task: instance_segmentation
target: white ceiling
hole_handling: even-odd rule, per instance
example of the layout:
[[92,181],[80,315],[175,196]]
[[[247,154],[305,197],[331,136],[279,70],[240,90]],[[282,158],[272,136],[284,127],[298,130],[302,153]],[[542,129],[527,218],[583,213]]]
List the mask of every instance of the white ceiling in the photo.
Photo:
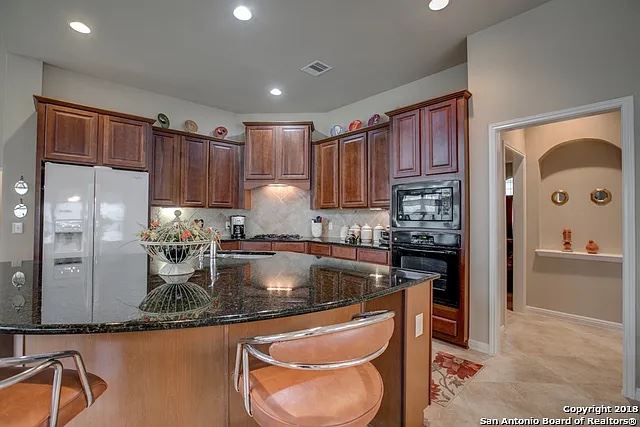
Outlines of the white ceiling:
[[[49,64],[148,90],[239,113],[325,112],[467,61],[465,36],[539,5],[548,0],[451,0],[451,5],[441,12],[430,11],[426,0],[56,0],[0,0],[1,29],[8,51],[42,59]],[[298,69],[316,58],[336,67],[321,77],[311,77]],[[232,17],[232,9],[242,2],[253,10],[254,17],[251,21],[241,22]],[[93,29],[92,35],[84,36],[69,29],[68,24],[72,20],[83,21]],[[269,88],[279,86],[285,94],[278,98],[268,94]]]

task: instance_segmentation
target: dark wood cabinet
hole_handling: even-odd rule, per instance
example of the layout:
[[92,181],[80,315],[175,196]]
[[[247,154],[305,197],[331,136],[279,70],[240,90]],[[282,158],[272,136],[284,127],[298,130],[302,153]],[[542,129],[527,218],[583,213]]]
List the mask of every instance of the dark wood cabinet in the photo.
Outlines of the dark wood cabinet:
[[97,164],[99,114],[89,111],[52,104],[46,104],[46,113],[44,139],[44,150],[43,157],[48,160],[56,160],[73,163],[93,165]]
[[389,157],[390,151],[390,146],[388,138],[388,128],[382,128],[368,132],[367,138],[368,150],[369,187],[368,188],[368,206],[373,208],[378,207],[389,207],[390,203],[390,182],[389,171],[390,161]]
[[459,306],[454,308],[433,303],[432,331],[434,337],[467,348],[469,337],[469,228],[470,216],[469,211],[468,116],[470,93],[464,90],[387,112],[392,122],[392,175],[391,184],[418,182],[425,179],[455,180],[460,182],[460,229],[450,231],[461,235],[459,279]]
[[205,207],[207,202],[207,178],[208,156],[208,149],[209,145],[207,140],[191,137],[183,137],[181,147],[181,174],[180,205],[184,207]]
[[412,110],[392,117],[392,142],[391,146],[392,166],[392,178],[402,178],[420,176],[421,172],[421,164],[420,160],[421,146],[420,117],[420,110]]
[[276,164],[277,172],[277,179],[282,180],[309,180],[310,157],[309,126],[285,126],[277,128],[277,135],[276,148],[277,160]]
[[238,181],[239,159],[239,150],[237,146],[211,141],[209,144],[209,163],[208,184],[209,188],[208,201],[208,206],[214,208],[233,208],[237,206],[237,199],[239,194]]
[[272,184],[293,185],[305,190],[310,190],[310,160],[311,145],[310,136],[313,129],[313,122],[245,122],[246,132],[246,138],[244,154],[245,171],[244,176],[244,188],[249,189]]
[[151,128],[149,124],[135,120],[115,116],[101,115],[102,129],[102,164],[108,166],[130,169],[138,169],[143,170],[147,169],[147,146]]
[[245,180],[274,180],[276,177],[276,145],[277,129],[272,126],[247,126],[246,131],[245,160]]
[[178,206],[180,202],[180,162],[181,136],[170,133],[154,131],[152,141],[152,155],[151,174],[150,178],[151,184],[151,204],[158,206]]
[[367,143],[366,134],[361,134],[346,138],[340,140],[340,206],[348,208],[363,208],[367,207],[368,201],[368,195],[367,154]]
[[122,169],[137,170],[147,170],[149,166],[152,134],[150,125],[156,120],[67,102],[34,95],[38,117],[38,149],[37,156],[40,161],[54,161],[84,165],[103,165]]
[[441,103],[426,107],[422,111],[423,116],[424,166],[424,175],[430,175],[448,173],[454,173],[458,171],[458,154],[456,111],[456,99],[452,99]]
[[313,207],[317,209],[335,208],[339,208],[339,144],[337,140],[332,141],[320,144],[314,146],[314,182]]

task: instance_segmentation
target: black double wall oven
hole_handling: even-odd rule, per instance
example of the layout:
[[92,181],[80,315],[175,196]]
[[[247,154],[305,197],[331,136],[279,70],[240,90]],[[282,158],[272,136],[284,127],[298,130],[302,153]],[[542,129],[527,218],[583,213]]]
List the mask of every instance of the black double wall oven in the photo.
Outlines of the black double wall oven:
[[438,273],[441,277],[433,282],[433,303],[455,308],[460,308],[460,275],[462,260],[462,252],[460,228],[461,224],[461,200],[459,180],[433,180],[421,182],[395,185],[392,190],[392,266],[417,271]]

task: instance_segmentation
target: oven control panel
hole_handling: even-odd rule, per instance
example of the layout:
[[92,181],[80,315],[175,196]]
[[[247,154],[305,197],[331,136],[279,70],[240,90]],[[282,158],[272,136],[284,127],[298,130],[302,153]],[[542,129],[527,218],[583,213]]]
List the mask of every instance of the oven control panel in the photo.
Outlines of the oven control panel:
[[461,244],[461,237],[459,234],[451,233],[425,232],[421,231],[393,231],[392,235],[394,244],[400,244],[414,246],[443,247],[460,248]]

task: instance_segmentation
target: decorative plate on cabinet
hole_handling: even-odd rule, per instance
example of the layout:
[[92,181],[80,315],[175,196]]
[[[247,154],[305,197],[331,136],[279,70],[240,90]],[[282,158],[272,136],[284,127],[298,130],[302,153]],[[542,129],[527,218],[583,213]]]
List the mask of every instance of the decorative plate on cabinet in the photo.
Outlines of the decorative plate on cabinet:
[[224,139],[228,133],[228,129],[226,127],[222,126],[219,126],[214,129],[214,136],[219,138]]
[[338,125],[334,125],[331,129],[330,133],[332,137],[333,136],[336,136],[341,134],[345,132],[345,130],[342,126]]
[[379,123],[381,118],[380,114],[378,114],[376,113],[369,118],[368,121],[367,125],[370,126],[372,126]]
[[186,120],[184,123],[184,128],[187,132],[196,133],[198,130],[198,126],[195,121],[191,120]]
[[348,129],[350,132],[361,128],[362,126],[362,121],[360,120],[354,120],[349,124]]
[[161,127],[166,129],[170,127],[170,121],[168,117],[168,116],[163,113],[159,113],[157,116],[157,120],[160,124]]

